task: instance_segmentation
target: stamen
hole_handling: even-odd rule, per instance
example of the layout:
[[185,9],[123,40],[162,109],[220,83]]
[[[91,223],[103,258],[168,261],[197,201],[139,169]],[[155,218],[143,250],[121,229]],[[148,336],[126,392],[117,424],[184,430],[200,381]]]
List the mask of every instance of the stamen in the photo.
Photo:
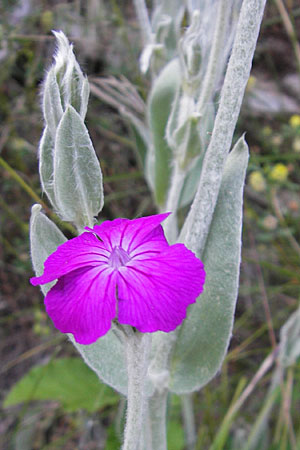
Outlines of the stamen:
[[116,247],[114,247],[112,251],[108,261],[110,266],[117,269],[122,266],[125,266],[130,259],[130,258],[126,251],[117,245]]

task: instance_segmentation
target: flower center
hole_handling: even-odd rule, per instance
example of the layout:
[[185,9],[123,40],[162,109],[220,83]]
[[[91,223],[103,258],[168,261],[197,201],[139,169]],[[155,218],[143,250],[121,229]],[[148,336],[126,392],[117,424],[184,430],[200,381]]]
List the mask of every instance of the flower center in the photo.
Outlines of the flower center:
[[122,266],[125,266],[128,261],[130,261],[130,257],[129,256],[125,250],[118,246],[117,246],[115,247],[114,247],[109,258],[109,262],[110,266],[116,269],[117,269]]

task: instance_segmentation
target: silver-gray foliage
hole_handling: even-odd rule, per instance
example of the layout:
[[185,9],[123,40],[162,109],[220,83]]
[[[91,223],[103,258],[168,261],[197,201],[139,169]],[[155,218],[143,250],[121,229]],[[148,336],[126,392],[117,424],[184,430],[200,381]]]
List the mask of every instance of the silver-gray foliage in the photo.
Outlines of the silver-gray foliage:
[[243,189],[248,159],[248,146],[242,136],[227,158],[218,199],[203,256],[206,273],[206,281],[203,293],[195,304],[189,307],[187,318],[184,322],[179,331],[171,364],[171,372],[170,389],[177,393],[187,393],[198,389],[207,384],[220,368],[226,353],[231,336],[238,289],[241,243]]

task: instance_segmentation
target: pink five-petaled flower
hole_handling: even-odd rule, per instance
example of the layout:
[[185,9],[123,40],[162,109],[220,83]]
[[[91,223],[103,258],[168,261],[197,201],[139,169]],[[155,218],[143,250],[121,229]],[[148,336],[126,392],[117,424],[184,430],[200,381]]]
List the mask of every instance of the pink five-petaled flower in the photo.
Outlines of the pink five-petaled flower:
[[133,220],[119,219],[105,222],[74,238],[59,246],[55,252],[49,256],[45,262],[43,275],[30,280],[33,285],[45,284],[57,279],[57,283],[50,289],[45,298],[46,311],[56,326],[62,333],[72,333],[79,344],[91,344],[109,331],[112,319],[117,319],[119,323],[133,326],[141,332],[173,331],[185,318],[188,305],[195,302],[197,297],[202,291],[205,278],[205,273],[202,262],[182,244],[168,245],[160,224],[169,214],[161,214]]

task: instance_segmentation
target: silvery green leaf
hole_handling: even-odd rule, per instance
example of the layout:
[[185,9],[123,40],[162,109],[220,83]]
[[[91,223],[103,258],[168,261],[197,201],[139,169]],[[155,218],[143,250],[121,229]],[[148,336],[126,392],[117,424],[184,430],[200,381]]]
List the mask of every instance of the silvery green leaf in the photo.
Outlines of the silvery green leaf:
[[278,357],[282,367],[286,368],[296,363],[297,360],[300,356],[300,306],[290,317],[281,329],[280,336],[279,353]]
[[53,207],[56,208],[55,196],[54,192],[53,179],[53,165],[54,141],[47,125],[42,135],[41,140],[39,146],[39,171],[42,188],[47,195]]
[[54,140],[56,130],[63,114],[63,111],[61,99],[61,95],[56,76],[53,66],[49,71],[46,77],[43,90],[43,114],[50,133]]
[[190,170],[187,175],[185,179],[180,198],[179,203],[180,207],[183,207],[189,204],[193,199],[195,195],[199,181],[199,180],[201,173],[203,158],[198,157],[195,163],[195,164]]
[[81,96],[80,112],[79,110],[80,115],[84,121],[87,111],[88,103],[90,91],[90,88],[89,83],[87,78],[84,78],[82,82],[81,91]]
[[[52,254],[57,248],[60,245],[67,240],[63,234],[54,223],[41,212],[41,207],[39,204],[35,204],[32,208],[30,223],[30,241],[31,257],[34,270],[37,276],[41,276],[44,270],[44,262],[50,254]],[[45,285],[41,286],[42,291],[45,295],[55,282],[53,282]]]
[[203,154],[203,145],[200,134],[201,118],[197,113],[195,113],[188,117],[180,128],[175,131],[174,136],[174,140],[176,144],[174,149],[176,156],[179,161],[180,167],[185,168],[189,166],[198,155]]
[[215,115],[215,108],[213,104],[207,105],[204,115],[201,118],[200,127],[199,125],[200,140],[202,145],[202,149],[201,153],[189,170],[186,177],[181,194],[179,203],[180,207],[185,206],[190,203],[193,199],[197,190],[201,173],[204,155],[210,138],[213,127]]
[[170,390],[178,394],[192,392],[207,384],[215,375],[220,368],[227,351],[231,335],[238,288],[241,243],[242,209],[243,189],[248,157],[248,147],[242,136],[227,158],[218,199],[203,256],[203,260],[207,276],[203,294],[199,298],[196,304],[190,306],[187,317],[180,329],[171,363],[171,369]]
[[153,139],[154,152],[155,156],[154,168],[155,174],[155,197],[158,205],[163,205],[165,201],[166,195],[169,185],[171,170],[171,163],[172,153],[166,141],[165,137],[167,122],[176,93],[179,86],[181,77],[178,59],[174,59],[165,67],[155,81],[149,97],[149,116],[150,128]]
[[127,372],[125,356],[125,346],[118,336],[111,330],[104,336],[103,336],[94,343],[89,345],[83,345],[76,343],[72,335],[69,335],[70,339],[86,363],[98,376],[101,380],[116,390],[124,395],[127,395]]
[[58,211],[63,220],[72,221],[80,228],[86,225],[93,225],[94,218],[103,207],[103,198],[102,175],[100,166],[87,130],[82,119],[72,106],[68,106],[58,127],[55,141],[54,160],[54,185],[55,197]]

